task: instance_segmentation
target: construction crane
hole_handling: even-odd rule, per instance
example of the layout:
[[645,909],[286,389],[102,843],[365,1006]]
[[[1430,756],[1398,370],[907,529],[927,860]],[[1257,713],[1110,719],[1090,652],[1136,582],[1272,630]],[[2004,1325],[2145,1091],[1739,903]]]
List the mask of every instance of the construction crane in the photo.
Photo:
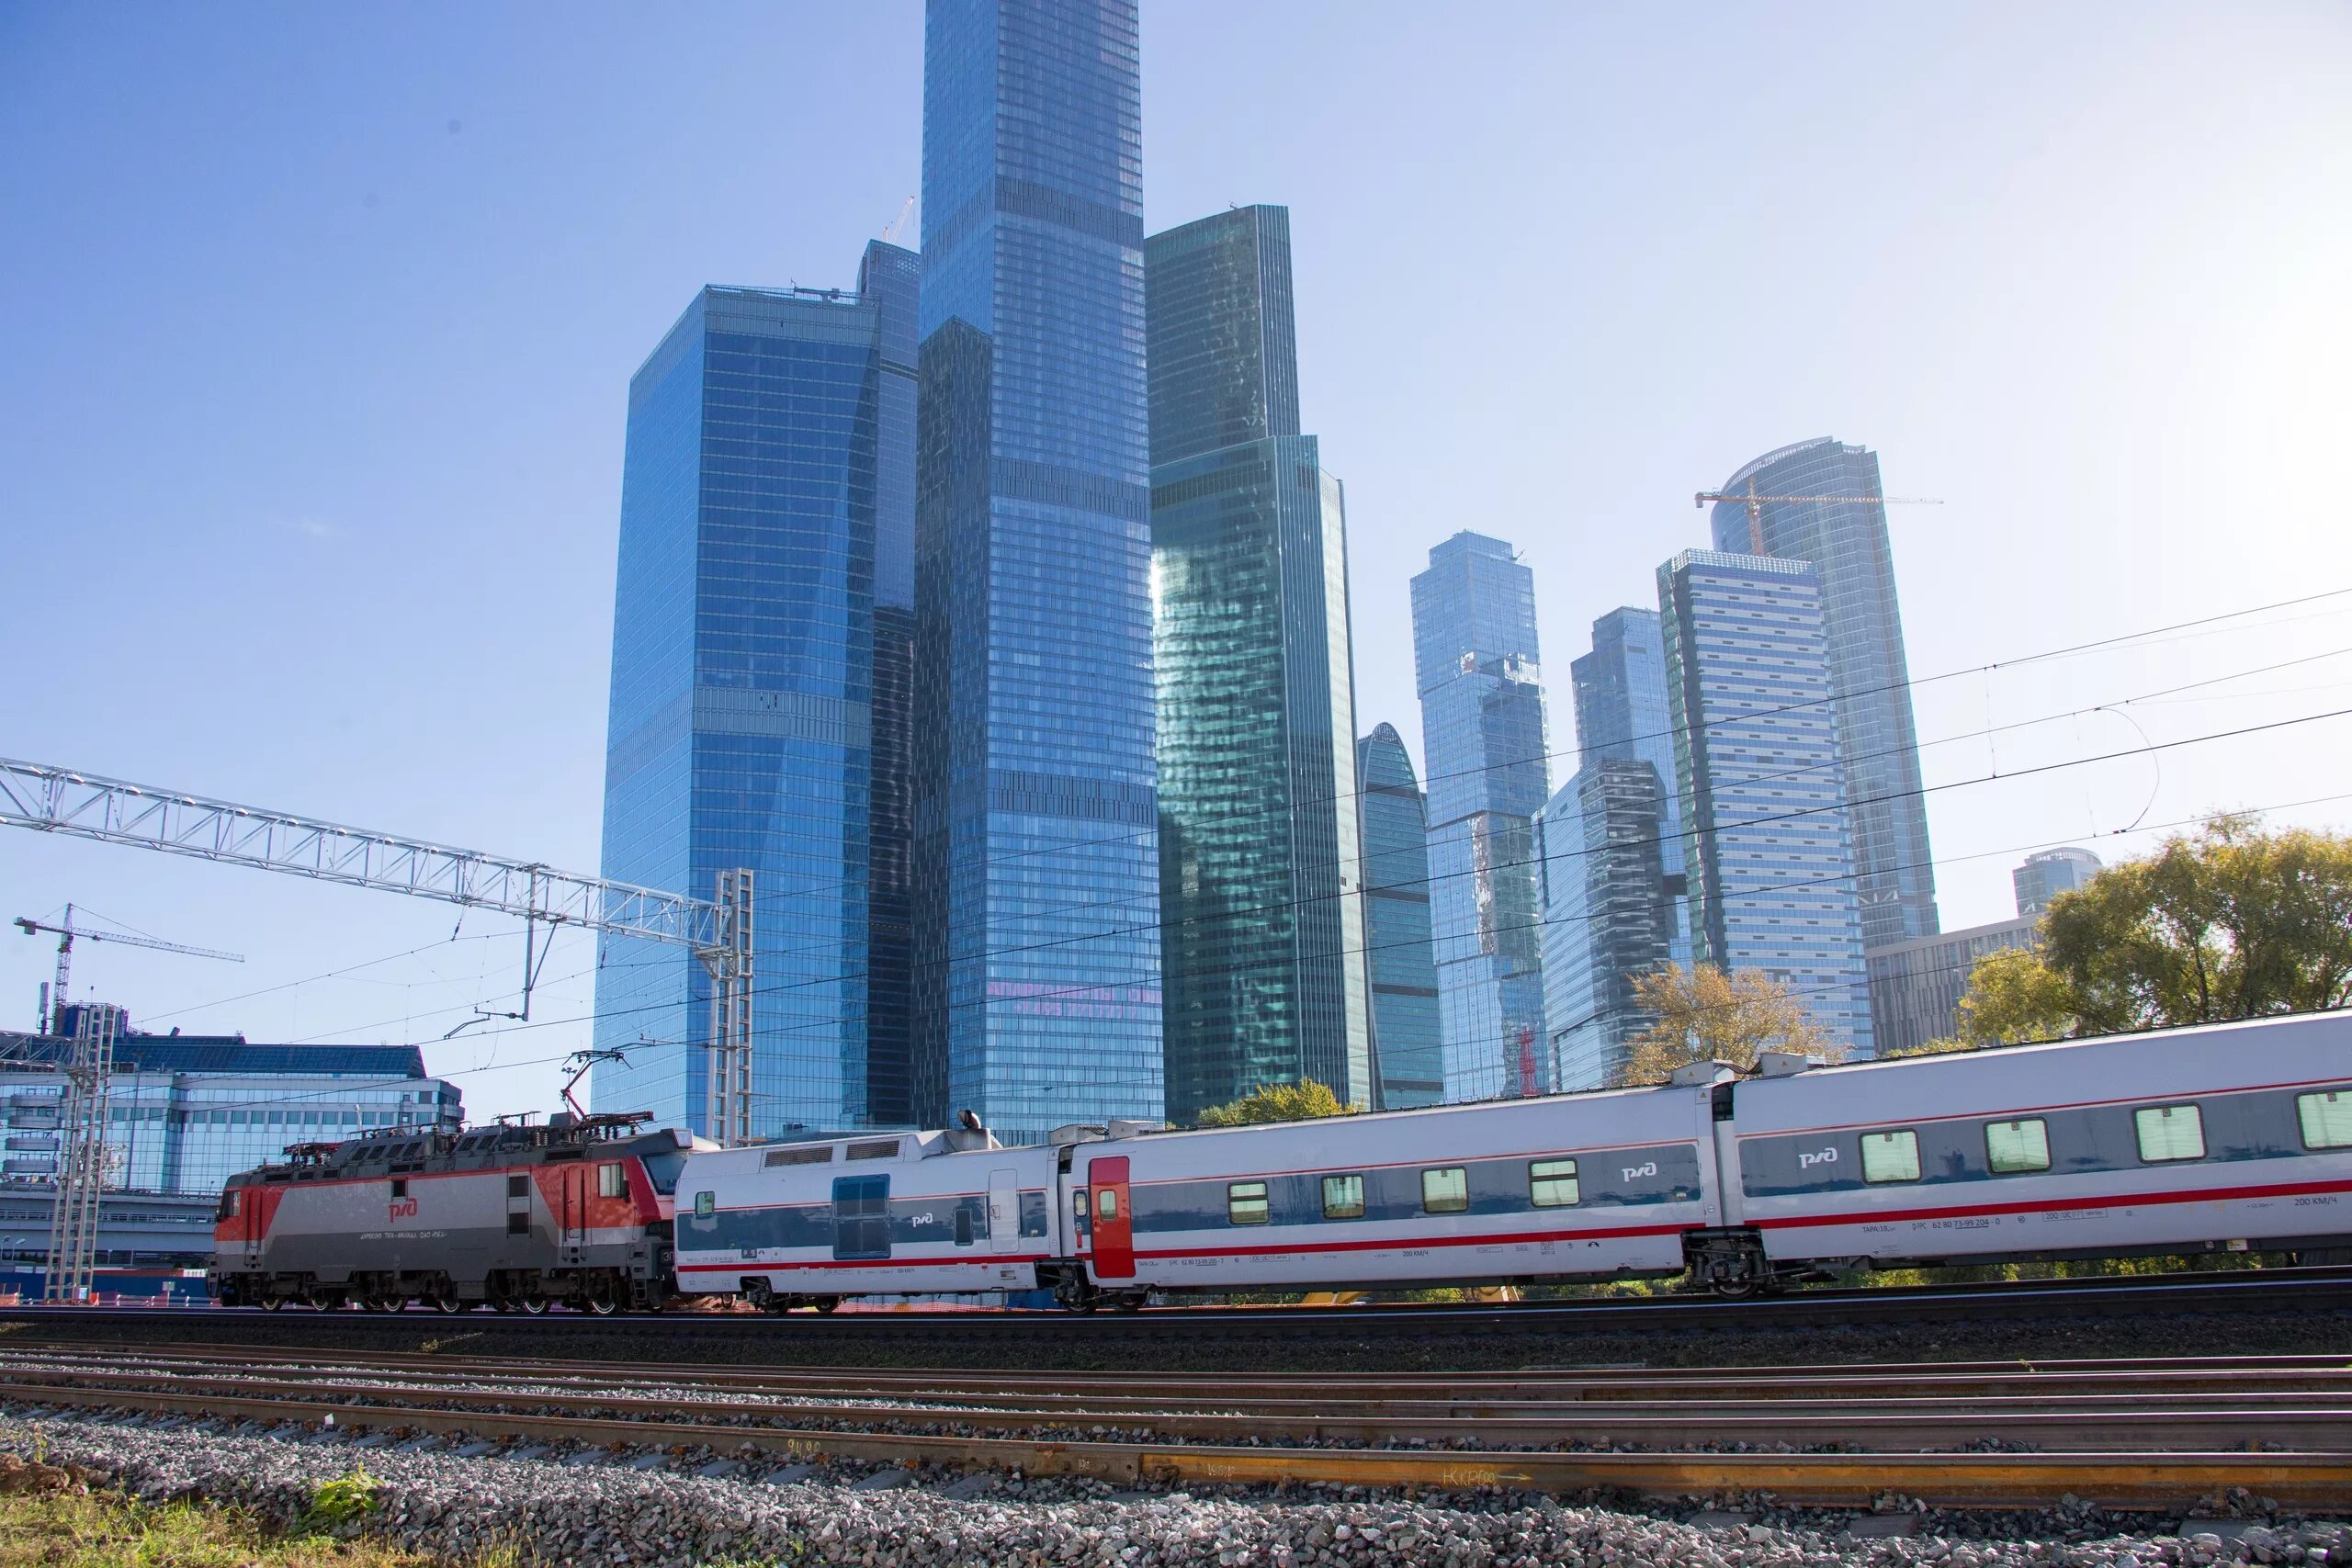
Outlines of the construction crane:
[[1745,503],[1749,527],[1750,554],[1761,556],[1770,553],[1764,547],[1761,524],[1761,506],[1768,502],[1822,503],[1943,504],[1941,500],[1870,495],[1772,495],[1757,493],[1752,477],[1745,492],[1699,491],[1693,502],[1702,511],[1711,502],[1733,502]]
[[881,231],[879,238],[884,243],[899,244],[907,225],[915,209],[917,197],[911,194],[906,200],[896,218]]
[[28,761],[0,758],[0,827],[15,826],[483,908],[545,924],[683,946],[700,961],[710,977],[709,1134],[730,1146],[751,1141],[755,876],[750,867],[718,871],[709,899],[559,871],[547,866]]
[[74,927],[73,904],[66,904],[62,924],[51,925],[21,916],[13,922],[28,935],[52,933],[60,937],[54,983],[41,1010],[40,1032],[63,1034],[73,944],[76,938],[242,964],[243,955],[171,942],[139,935]]

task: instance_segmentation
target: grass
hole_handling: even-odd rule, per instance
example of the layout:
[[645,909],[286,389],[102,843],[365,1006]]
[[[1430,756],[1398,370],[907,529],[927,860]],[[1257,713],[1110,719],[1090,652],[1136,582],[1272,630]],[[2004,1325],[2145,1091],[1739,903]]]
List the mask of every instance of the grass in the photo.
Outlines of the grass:
[[[147,1504],[117,1493],[95,1490],[83,1494],[57,1492],[0,1495],[0,1568],[454,1568],[447,1560],[413,1553],[382,1543],[285,1532],[243,1510],[195,1503]],[[515,1555],[510,1551],[473,1559],[467,1568],[512,1568]]]

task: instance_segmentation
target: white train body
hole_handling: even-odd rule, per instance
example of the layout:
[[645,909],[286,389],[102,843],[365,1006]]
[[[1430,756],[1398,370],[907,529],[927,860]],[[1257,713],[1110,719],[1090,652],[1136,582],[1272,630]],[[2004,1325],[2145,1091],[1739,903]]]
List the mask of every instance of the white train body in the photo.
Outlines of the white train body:
[[1736,1077],[1724,1069],[1668,1086],[1247,1127],[1172,1132],[1069,1128],[1046,1145],[1005,1149],[979,1133],[879,1135],[693,1154],[677,1187],[675,1253],[681,1291],[745,1294],[773,1305],[859,1295],[1051,1289],[1072,1305],[1176,1292],[1593,1279],[1679,1274],[1735,1290],[1836,1266],[2352,1247],[2352,1014],[2324,1014],[2131,1036]]

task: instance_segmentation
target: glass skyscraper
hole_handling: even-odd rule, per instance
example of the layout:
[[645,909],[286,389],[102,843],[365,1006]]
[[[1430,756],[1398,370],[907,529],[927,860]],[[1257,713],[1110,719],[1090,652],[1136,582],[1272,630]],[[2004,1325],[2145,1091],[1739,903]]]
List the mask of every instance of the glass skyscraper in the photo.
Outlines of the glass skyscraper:
[[1359,1105],[1374,1102],[1362,901],[1345,532],[1340,484],[1320,468],[1317,438],[1300,434],[1286,209],[1240,207],[1153,236],[1145,245],[1150,425],[1152,547],[1167,1115],[1181,1122],[1267,1084],[1315,1079]]
[[[1812,562],[1819,575],[1827,654],[1849,793],[1865,945],[1873,947],[1936,934],[1939,922],[1913,708],[1884,506],[1871,503],[1800,502],[1761,503],[1754,530],[1745,502],[1718,502],[1711,513],[1716,550]],[[1741,468],[1722,488],[1725,491],[1792,496],[1883,496],[1878,456],[1868,448],[1825,438],[1780,448]]]
[[[879,243],[867,248],[858,291],[706,288],[631,380],[623,489],[604,820],[603,873],[616,879],[710,897],[718,871],[746,866],[756,872],[752,1128],[761,1134],[903,1121],[908,1072],[904,1034],[890,1036],[890,998],[904,994],[906,953],[870,941],[877,885],[906,854],[876,813],[877,750],[904,741],[905,703],[876,698],[895,654],[876,639],[880,609],[906,610],[911,551],[912,254]],[[628,1059],[597,1065],[592,1089],[601,1110],[650,1110],[662,1125],[707,1125],[708,986],[700,963],[677,948],[614,937],[600,952],[595,1042]]]
[[1593,621],[1591,651],[1571,662],[1570,671],[1580,761],[1638,760],[1649,762],[1657,773],[1663,793],[1663,817],[1659,832],[1659,863],[1672,904],[1667,912],[1672,959],[1687,964],[1690,959],[1690,930],[1684,889],[1685,853],[1676,779],[1672,711],[1666,685],[1662,624],[1657,611],[1622,606]]
[[1032,1141],[1060,1123],[1160,1114],[1162,1075],[1137,17],[1135,0],[933,0],[926,18],[918,412],[915,710],[915,1118],[933,1126],[969,1108],[1007,1140]]
[[1552,1083],[1558,1090],[1583,1089],[1622,1083],[1630,1043],[1656,1020],[1637,1004],[1634,978],[1662,967],[1676,955],[1674,919],[1679,901],[1666,878],[1660,851],[1670,818],[1666,790],[1654,764],[1644,757],[1590,757],[1548,804],[1538,824],[1545,916],[1543,938],[1544,992]]
[[1411,580],[1416,668],[1423,716],[1433,943],[1441,992],[1446,1100],[1462,1100],[1545,1091],[1545,1041],[1533,821],[1547,795],[1548,765],[1532,573],[1506,542],[1464,530],[1430,550],[1430,568]]
[[1409,755],[1395,727],[1384,722],[1357,744],[1364,886],[1364,919],[1379,1105],[1385,1110],[1440,1103],[1444,1090],[1442,1023],[1431,941],[1426,808]]
[[2104,867],[2099,856],[2086,849],[2070,846],[2035,852],[2012,871],[2012,877],[2016,908],[2019,917],[2041,917],[2058,894],[2082,887]]
[[1728,970],[1760,970],[1783,982],[1832,1039],[1863,1058],[1873,1054],[1873,1034],[1819,576],[1811,563],[1692,549],[1658,568],[1668,688],[1675,711],[1677,786],[1687,833],[1694,957]]

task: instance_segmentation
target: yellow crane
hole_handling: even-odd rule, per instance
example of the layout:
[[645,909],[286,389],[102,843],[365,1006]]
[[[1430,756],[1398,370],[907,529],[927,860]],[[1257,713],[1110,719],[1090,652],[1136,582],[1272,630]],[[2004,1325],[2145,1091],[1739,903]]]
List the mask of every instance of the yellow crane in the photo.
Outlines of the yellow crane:
[[1757,493],[1752,477],[1745,492],[1699,491],[1694,498],[1694,504],[1701,510],[1711,502],[1732,502],[1745,503],[1749,527],[1750,553],[1760,556],[1770,553],[1764,548],[1761,526],[1761,505],[1770,502],[1916,504],[1942,504],[1941,500],[1870,495],[1772,495]]

